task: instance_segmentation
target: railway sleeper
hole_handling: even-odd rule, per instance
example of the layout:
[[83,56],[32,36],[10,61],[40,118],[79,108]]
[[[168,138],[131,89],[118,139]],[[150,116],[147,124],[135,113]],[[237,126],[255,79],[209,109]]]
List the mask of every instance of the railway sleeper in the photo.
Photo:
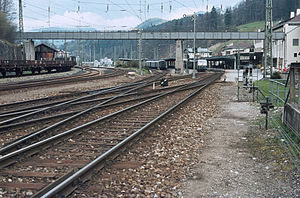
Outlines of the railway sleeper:
[[72,170],[71,171],[64,175],[59,178],[59,179],[48,185],[34,195],[33,196],[32,198],[38,198],[40,197],[47,192],[52,189],[57,185],[69,177],[73,174],[74,174],[74,172],[76,171]]

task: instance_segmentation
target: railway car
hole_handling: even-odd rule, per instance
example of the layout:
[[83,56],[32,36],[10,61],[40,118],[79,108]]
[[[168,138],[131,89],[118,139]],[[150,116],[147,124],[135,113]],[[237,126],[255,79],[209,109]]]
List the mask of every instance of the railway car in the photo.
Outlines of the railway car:
[[166,61],[162,60],[158,61],[146,61],[146,66],[151,69],[156,69],[165,70],[167,69],[167,65]]
[[50,72],[54,70],[55,70],[59,72],[66,71],[70,71],[72,67],[76,66],[76,60],[75,62],[74,57],[70,57],[69,59],[63,60],[1,60],[0,63],[0,72],[4,78],[9,72],[15,72],[16,76],[22,76],[24,72],[30,71],[33,74],[37,72],[37,73],[41,73],[41,71],[45,71]]

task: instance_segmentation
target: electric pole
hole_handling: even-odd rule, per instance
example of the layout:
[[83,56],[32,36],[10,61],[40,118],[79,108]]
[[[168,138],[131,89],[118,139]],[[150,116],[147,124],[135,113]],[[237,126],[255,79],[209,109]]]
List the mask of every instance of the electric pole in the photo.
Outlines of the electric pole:
[[138,44],[139,50],[139,65],[140,75],[142,75],[142,32],[141,28],[138,32],[139,36],[139,40]]
[[19,29],[20,39],[20,43],[23,44],[23,34],[24,30],[23,21],[23,11],[22,4],[22,0],[19,0]]
[[193,16],[194,26],[194,44],[193,42],[194,46],[193,44],[194,50],[193,49],[194,53],[193,66],[193,71],[192,78],[195,79],[196,77],[196,70],[195,72],[196,66],[196,50],[197,52],[196,45],[196,14],[195,12]]
[[272,0],[266,0],[266,11],[265,28],[265,32],[264,51],[264,77],[266,77],[267,71],[268,70],[270,69],[270,76],[272,76],[273,61],[272,52],[272,25],[273,21],[272,12]]
[[51,25],[50,22],[50,2],[49,0],[48,13],[48,23],[49,29]]

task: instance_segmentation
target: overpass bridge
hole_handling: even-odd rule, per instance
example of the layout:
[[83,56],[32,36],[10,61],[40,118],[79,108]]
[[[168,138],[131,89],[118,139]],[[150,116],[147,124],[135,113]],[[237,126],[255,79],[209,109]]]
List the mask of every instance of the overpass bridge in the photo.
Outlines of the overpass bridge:
[[[143,40],[176,40],[176,56],[175,67],[180,69],[183,74],[184,69],[183,58],[183,40],[193,40],[195,34],[196,40],[265,40],[265,32],[197,32],[194,34],[194,32],[156,32],[124,31],[91,31],[89,32],[23,32],[23,38],[27,40],[139,40],[140,43],[142,39]],[[273,40],[283,40],[286,35],[282,32],[273,32]]]
[[[91,32],[23,32],[23,39],[42,40],[139,40],[140,36],[142,40],[194,40],[194,32],[142,32],[141,34],[137,31],[95,31]],[[265,32],[196,32],[196,39],[199,40],[265,40]],[[283,40],[285,35],[283,32],[273,32],[273,40]]]

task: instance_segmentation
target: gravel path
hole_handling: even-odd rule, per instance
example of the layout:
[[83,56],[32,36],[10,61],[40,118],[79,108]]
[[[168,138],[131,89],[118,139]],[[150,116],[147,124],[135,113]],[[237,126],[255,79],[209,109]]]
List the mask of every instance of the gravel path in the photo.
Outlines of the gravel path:
[[[222,96],[219,102],[220,108],[219,113],[209,120],[205,130],[207,134],[204,139],[205,143],[205,147],[201,150],[200,160],[193,170],[191,171],[193,176],[184,181],[183,193],[183,197],[278,197],[295,197],[300,196],[296,190],[296,186],[292,187],[292,182],[290,178],[283,178],[281,173],[283,173],[283,167],[277,167],[281,159],[270,159],[269,152],[266,156],[260,150],[260,156],[253,155],[253,147],[257,150],[261,148],[275,152],[275,148],[265,141],[264,135],[266,131],[257,129],[257,127],[250,124],[260,116],[259,108],[246,102],[236,102],[236,90],[229,86],[222,86]],[[263,145],[257,145],[258,139]],[[282,159],[286,156],[278,156]]]

